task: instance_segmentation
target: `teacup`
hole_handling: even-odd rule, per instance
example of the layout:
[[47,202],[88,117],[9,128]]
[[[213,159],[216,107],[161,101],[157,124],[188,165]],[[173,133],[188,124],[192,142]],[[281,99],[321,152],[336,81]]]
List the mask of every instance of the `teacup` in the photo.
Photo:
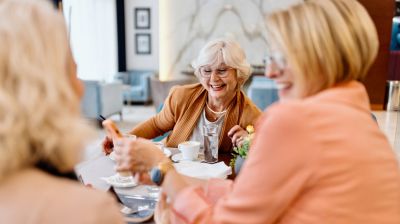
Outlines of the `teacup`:
[[178,146],[179,151],[183,152],[182,153],[182,160],[194,160],[198,158],[199,151],[200,147],[200,142],[194,141],[187,141],[180,143]]

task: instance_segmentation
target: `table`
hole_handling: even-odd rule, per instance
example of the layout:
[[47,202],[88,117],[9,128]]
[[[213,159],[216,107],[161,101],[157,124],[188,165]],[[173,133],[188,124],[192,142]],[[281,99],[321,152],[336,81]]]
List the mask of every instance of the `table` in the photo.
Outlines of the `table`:
[[[115,162],[107,156],[99,154],[79,164],[75,168],[76,173],[84,184],[91,184],[94,188],[106,191],[110,190],[110,185],[100,178],[103,177],[107,177],[115,175],[116,173],[114,169],[115,165]],[[156,202],[157,199],[150,194],[146,185],[139,185],[134,187],[120,188],[115,187],[114,189],[117,196],[120,199],[125,203],[122,203],[131,207],[137,206],[144,203],[153,206]],[[130,204],[123,200],[130,196],[135,197],[140,197],[147,198],[144,200],[140,199],[136,201],[130,197]],[[179,153],[178,149],[174,148],[168,148],[171,152],[173,154]],[[220,154],[220,161],[227,160],[227,155]],[[212,165],[210,164],[200,164],[203,166]],[[151,220],[145,223],[155,223]],[[214,173],[210,176],[207,177],[213,177]],[[204,171],[208,171],[205,168]],[[182,163],[183,166],[185,163]]]
[[[84,184],[91,184],[95,188],[100,190],[107,191],[110,189],[110,185],[101,179],[101,177],[108,177],[116,174],[115,169],[114,171],[115,162],[111,160],[108,156],[101,155],[78,164],[75,168],[75,172],[81,179]],[[118,197],[123,197],[124,195],[133,196],[137,196],[152,197],[147,190],[147,186],[143,185],[139,185],[135,187],[121,188],[114,188],[115,191]],[[146,222],[144,223],[155,223],[152,219]],[[136,223],[134,222],[128,222],[131,223]]]

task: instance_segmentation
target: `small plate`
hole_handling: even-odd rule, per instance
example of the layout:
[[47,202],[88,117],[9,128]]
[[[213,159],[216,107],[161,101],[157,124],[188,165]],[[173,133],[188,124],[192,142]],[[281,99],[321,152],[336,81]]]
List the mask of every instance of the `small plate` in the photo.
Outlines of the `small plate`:
[[115,187],[125,188],[128,187],[133,187],[138,185],[138,184],[134,179],[133,177],[129,177],[129,179],[130,180],[121,182],[120,180],[121,176],[120,178],[119,174],[115,174],[115,175],[108,177],[102,177],[100,178],[109,184]]
[[203,160],[198,156],[198,158],[194,160],[183,160],[182,155],[182,153],[176,153],[178,154],[174,154],[171,158],[171,159],[173,162],[188,161],[199,162]]

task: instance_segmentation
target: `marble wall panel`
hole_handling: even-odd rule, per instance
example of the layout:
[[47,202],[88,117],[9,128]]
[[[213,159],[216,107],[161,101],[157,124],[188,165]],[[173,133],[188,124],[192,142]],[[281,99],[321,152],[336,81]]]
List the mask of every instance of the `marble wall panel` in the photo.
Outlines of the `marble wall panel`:
[[196,56],[202,46],[210,40],[221,37],[229,37],[237,40],[244,49],[250,63],[255,65],[262,64],[265,56],[266,43],[267,37],[265,33],[265,26],[264,19],[265,15],[275,10],[284,8],[301,0],[282,0],[280,1],[272,0],[169,0],[167,4],[160,8],[160,23],[164,20],[166,27],[164,27],[160,33],[160,38],[167,47],[160,45],[160,61],[162,70],[160,75],[173,79],[178,78],[182,76],[181,71],[189,69],[189,65]]

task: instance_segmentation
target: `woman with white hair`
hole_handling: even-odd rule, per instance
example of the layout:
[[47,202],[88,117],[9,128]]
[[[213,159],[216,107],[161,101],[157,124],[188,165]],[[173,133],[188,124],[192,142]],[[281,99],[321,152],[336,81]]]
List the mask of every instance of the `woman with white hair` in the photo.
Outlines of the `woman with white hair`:
[[[192,65],[195,70],[195,74],[201,83],[191,85],[179,86],[172,88],[169,95],[165,101],[164,106],[160,113],[146,121],[136,126],[129,133],[143,138],[152,139],[165,133],[171,131],[166,140],[167,147],[176,147],[180,143],[189,140],[193,140],[203,142],[202,135],[202,128],[204,124],[212,123],[218,125],[219,147],[219,155],[223,158],[228,161],[231,155],[233,146],[241,144],[243,138],[247,133],[244,129],[248,125],[253,125],[261,113],[261,112],[241,90],[242,86],[249,77],[251,71],[249,63],[246,60],[245,53],[238,43],[229,39],[217,39],[206,44],[201,50],[197,58]],[[111,152],[111,140],[106,137],[104,144],[104,148],[107,153]]]
[[235,181],[212,179],[204,184],[192,184],[176,171],[170,160],[146,140],[123,141],[117,151],[118,171],[142,172],[144,168],[158,170],[160,174],[154,181],[162,186],[164,200],[160,200],[159,208],[170,208],[169,222],[174,223],[253,223],[272,224],[276,223],[295,224],[301,223],[314,224],[326,223],[345,224],[351,223],[374,224],[400,223],[400,169],[394,153],[387,139],[371,117],[368,96],[364,86],[357,80],[362,80],[376,57],[379,43],[375,26],[364,7],[355,0],[306,0],[281,11],[274,12],[266,18],[269,32],[270,55],[266,75],[278,84],[280,101],[267,109],[257,124],[257,131],[246,161]]
[[82,85],[76,76],[76,67],[70,51],[63,16],[55,10],[48,0],[0,0],[0,165],[0,223],[124,223],[116,202],[112,197],[96,190],[85,187],[77,181],[73,174],[74,167],[80,159],[84,144],[93,133],[80,116],[80,99],[83,93]]

